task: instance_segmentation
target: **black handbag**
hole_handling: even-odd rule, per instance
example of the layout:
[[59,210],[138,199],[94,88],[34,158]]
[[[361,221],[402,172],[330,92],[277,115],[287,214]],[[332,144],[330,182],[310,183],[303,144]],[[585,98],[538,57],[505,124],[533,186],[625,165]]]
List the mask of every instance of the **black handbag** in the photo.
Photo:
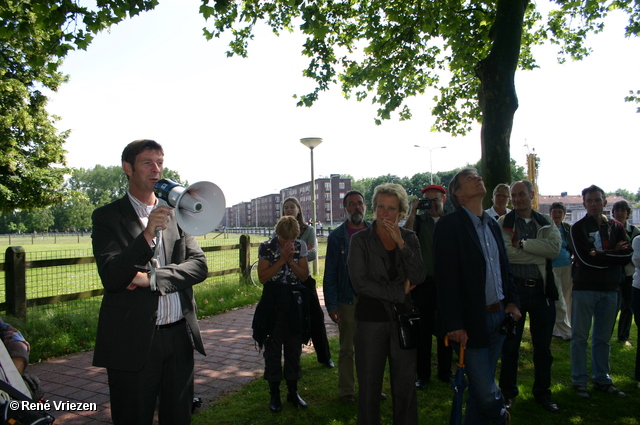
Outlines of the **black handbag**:
[[413,349],[417,348],[418,340],[420,337],[420,317],[419,313],[414,311],[405,313],[399,313],[394,305],[394,310],[396,315],[398,326],[399,344],[401,349]]

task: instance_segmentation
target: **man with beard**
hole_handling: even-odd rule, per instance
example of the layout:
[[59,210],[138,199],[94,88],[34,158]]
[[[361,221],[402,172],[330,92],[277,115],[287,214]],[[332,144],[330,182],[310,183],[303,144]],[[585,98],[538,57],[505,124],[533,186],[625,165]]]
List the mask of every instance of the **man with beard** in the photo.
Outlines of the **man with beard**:
[[[416,199],[412,201],[411,212],[404,226],[407,229],[415,231],[419,239],[422,258],[426,271],[426,280],[410,292],[414,303],[420,312],[421,330],[421,336],[417,349],[417,379],[415,383],[417,389],[424,389],[431,377],[431,367],[432,335],[434,331],[436,308],[435,276],[433,257],[433,234],[436,223],[445,213],[444,206],[446,199],[446,190],[441,186],[435,184],[427,186],[422,190],[423,200]],[[448,383],[451,375],[452,355],[452,348],[444,345],[444,337],[437,337],[438,370],[437,375],[439,380]]]
[[350,239],[356,233],[370,226],[364,219],[366,208],[363,195],[357,191],[353,190],[348,192],[343,199],[343,206],[347,217],[346,221],[329,234],[327,244],[324,279],[323,283],[325,303],[329,315],[332,321],[338,324],[340,349],[338,361],[339,393],[341,401],[348,404],[355,404],[355,390],[354,359],[355,313],[357,297],[352,288],[347,267],[347,261]]

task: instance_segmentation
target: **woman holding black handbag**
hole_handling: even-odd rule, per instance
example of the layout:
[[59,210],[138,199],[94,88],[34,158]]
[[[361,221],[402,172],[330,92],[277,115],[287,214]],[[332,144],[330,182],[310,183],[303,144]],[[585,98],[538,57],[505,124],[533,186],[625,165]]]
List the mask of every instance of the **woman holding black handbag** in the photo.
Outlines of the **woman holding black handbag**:
[[349,273],[354,292],[358,294],[358,303],[356,307],[356,317],[355,356],[359,387],[358,425],[380,425],[380,395],[386,362],[389,361],[393,408],[393,424],[398,425],[418,425],[416,388],[414,384],[416,369],[416,350],[402,348],[397,315],[409,313],[413,307],[409,291],[426,278],[417,235],[412,231],[401,228],[398,224],[406,215],[409,207],[407,193],[401,185],[389,183],[375,187],[372,203],[375,222],[368,228],[352,236],[348,259]]
[[[317,357],[318,362],[330,368],[335,366],[332,360],[325,326],[323,309],[320,305],[316,287],[316,281],[311,275],[311,267],[309,267],[309,278],[302,283],[308,289],[307,294],[309,302],[310,322],[310,335]],[[300,227],[300,233],[297,238],[303,241],[307,246],[308,252],[307,259],[309,263],[317,259],[317,242],[315,229],[311,226],[306,224],[299,201],[295,197],[290,197],[285,199],[282,205],[282,216],[289,216],[293,217],[297,220]]]

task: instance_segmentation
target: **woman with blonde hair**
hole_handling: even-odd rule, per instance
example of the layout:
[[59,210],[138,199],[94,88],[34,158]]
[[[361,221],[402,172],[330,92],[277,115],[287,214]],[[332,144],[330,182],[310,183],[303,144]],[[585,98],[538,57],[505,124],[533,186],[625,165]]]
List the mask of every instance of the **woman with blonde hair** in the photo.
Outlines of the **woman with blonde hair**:
[[424,281],[425,275],[418,239],[414,232],[400,227],[398,223],[406,216],[409,206],[407,193],[401,185],[389,183],[375,187],[372,203],[375,220],[370,227],[353,235],[351,240],[348,258],[349,273],[354,292],[358,294],[355,316],[357,320],[355,342],[356,368],[359,386],[358,425],[380,425],[380,394],[386,362],[389,362],[393,407],[393,424],[398,425],[418,425],[418,415],[416,389],[414,382],[416,371],[416,349],[401,349],[396,314],[411,311],[413,307],[409,293],[412,288]]
[[[287,400],[297,407],[308,407],[298,392],[297,383],[301,376],[300,358],[303,344],[308,343],[308,305],[305,294],[306,290],[300,282],[308,278],[307,248],[305,243],[297,239],[299,232],[299,224],[293,217],[285,216],[280,219],[276,226],[276,236],[259,245],[259,254],[258,273],[260,281],[264,286],[262,297],[256,309],[253,321],[253,336],[260,348],[264,348],[265,371],[264,378],[269,384],[271,398],[269,405],[271,412],[280,412],[282,408],[280,396],[280,383],[284,375],[288,390]],[[280,361],[284,349],[284,368]]]
[[[310,275],[307,279],[302,281],[303,285],[308,289],[307,296],[308,294],[310,317],[310,335],[316,354],[318,362],[330,368],[334,368],[334,363],[332,360],[326,330],[324,319],[324,314],[318,298],[315,279]],[[300,231],[297,238],[303,241],[307,246],[308,251],[307,260],[309,263],[317,259],[317,242],[315,229],[311,226],[306,224],[299,201],[293,197],[287,197],[282,204],[282,216],[290,216],[296,219],[300,227]]]

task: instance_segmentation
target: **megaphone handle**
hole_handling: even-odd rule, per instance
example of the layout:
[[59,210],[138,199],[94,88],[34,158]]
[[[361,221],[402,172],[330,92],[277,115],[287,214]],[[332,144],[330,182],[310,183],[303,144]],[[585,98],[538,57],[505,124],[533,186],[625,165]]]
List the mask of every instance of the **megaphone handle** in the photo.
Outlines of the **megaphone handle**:
[[156,273],[156,269],[158,264],[158,260],[160,240],[160,233],[162,229],[161,227],[156,227],[155,231],[156,237],[156,244],[154,248],[154,253],[152,258],[150,262],[151,267],[149,276],[150,278],[150,287],[151,291],[157,291]]

